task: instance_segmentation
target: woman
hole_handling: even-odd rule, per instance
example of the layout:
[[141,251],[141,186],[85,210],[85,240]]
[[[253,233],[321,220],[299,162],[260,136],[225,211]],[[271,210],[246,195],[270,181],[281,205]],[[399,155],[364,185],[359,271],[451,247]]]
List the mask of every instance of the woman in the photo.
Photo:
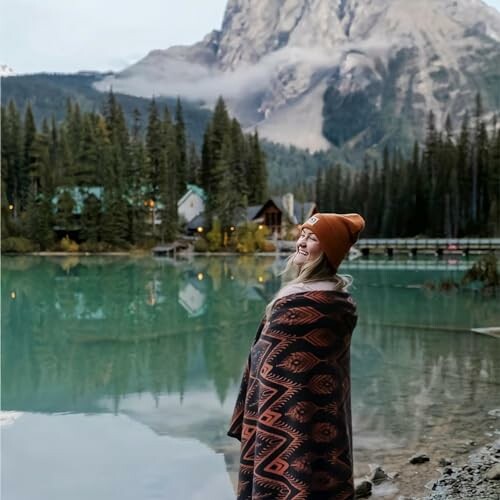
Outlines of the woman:
[[266,309],[266,315],[259,328],[247,362],[228,435],[241,440],[241,451],[238,490],[238,500],[262,499],[283,500],[354,499],[350,396],[350,339],[357,320],[355,303],[346,290],[351,281],[336,275],[337,269],[364,227],[364,220],[359,214],[316,214],[302,225],[295,252],[286,268],[296,267],[297,277],[281,289]]

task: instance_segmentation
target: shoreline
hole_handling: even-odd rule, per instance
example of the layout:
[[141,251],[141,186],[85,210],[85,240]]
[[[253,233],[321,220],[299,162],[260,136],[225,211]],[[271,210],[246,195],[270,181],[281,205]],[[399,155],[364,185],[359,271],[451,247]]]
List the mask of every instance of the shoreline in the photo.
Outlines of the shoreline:
[[[388,458],[383,465],[365,461],[361,464],[355,460],[355,469],[361,465],[365,473],[360,473],[359,468],[355,476],[356,498],[381,498],[388,500],[500,500],[500,439],[475,447],[469,446],[469,450],[451,460],[441,457],[437,450],[421,462],[410,463],[411,457],[406,453],[402,453],[398,457]],[[224,454],[228,473],[235,488],[237,488],[240,447],[238,443],[226,442],[214,447],[217,452]],[[418,454],[414,457],[427,457],[423,454]],[[488,479],[489,474],[497,479]]]
[[[156,256],[150,251],[138,251],[124,251],[102,252],[74,252],[52,251],[31,252],[21,253],[15,253],[11,252],[1,253],[2,256],[42,256],[51,257],[56,256],[61,257],[76,256],[80,257],[85,256],[119,256],[173,258],[172,257]],[[193,256],[219,256],[223,257],[228,256],[250,256],[248,257],[263,256],[290,255],[290,251],[281,251],[277,252],[260,252],[250,253],[226,252],[177,252],[176,256],[188,257]]]
[[[22,252],[1,252],[0,255],[5,256],[137,256],[167,258],[174,258],[177,256],[187,257],[194,256],[263,256],[289,255],[294,251],[292,250],[280,250],[269,252],[258,252],[244,253],[228,251],[220,252],[185,252],[181,251],[177,252],[171,256],[162,256],[156,255],[150,250],[143,250],[119,251],[97,252],[74,252],[54,251]],[[461,253],[451,251],[443,254],[439,257],[464,257]],[[433,256],[438,258],[435,252],[428,251],[421,251],[419,255]],[[486,255],[492,252],[484,251],[479,251],[470,253],[469,255]],[[383,256],[388,257],[384,252],[374,252],[370,255],[378,257]],[[402,257],[406,254],[396,254]]]

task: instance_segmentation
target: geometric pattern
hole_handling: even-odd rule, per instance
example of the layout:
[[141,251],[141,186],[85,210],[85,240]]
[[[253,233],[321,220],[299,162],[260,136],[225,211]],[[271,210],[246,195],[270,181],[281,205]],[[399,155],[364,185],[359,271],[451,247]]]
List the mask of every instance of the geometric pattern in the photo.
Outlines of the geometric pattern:
[[237,500],[272,500],[341,500],[354,498],[350,385],[350,341],[357,320],[355,303],[348,293],[337,291],[308,291],[284,296],[275,301],[268,321],[263,320],[258,330],[246,364],[228,435],[241,440],[241,449]]

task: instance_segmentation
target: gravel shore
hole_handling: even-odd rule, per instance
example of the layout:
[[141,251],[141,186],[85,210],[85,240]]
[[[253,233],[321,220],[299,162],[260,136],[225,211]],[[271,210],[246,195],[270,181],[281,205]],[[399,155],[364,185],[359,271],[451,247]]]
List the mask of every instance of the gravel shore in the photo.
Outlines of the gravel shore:
[[425,498],[425,500],[446,500],[450,499],[463,500],[500,500],[500,439],[490,444],[485,446],[469,456],[468,462],[464,465],[460,467],[444,466],[442,476],[432,486],[432,493]]

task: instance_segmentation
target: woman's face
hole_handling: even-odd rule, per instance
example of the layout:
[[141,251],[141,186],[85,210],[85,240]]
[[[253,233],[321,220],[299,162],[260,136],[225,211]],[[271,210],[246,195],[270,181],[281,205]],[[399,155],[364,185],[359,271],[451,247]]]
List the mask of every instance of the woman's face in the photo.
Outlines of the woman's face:
[[296,245],[296,253],[293,262],[300,267],[305,263],[314,260],[321,254],[322,250],[320,246],[319,240],[313,232],[307,228],[302,229]]

